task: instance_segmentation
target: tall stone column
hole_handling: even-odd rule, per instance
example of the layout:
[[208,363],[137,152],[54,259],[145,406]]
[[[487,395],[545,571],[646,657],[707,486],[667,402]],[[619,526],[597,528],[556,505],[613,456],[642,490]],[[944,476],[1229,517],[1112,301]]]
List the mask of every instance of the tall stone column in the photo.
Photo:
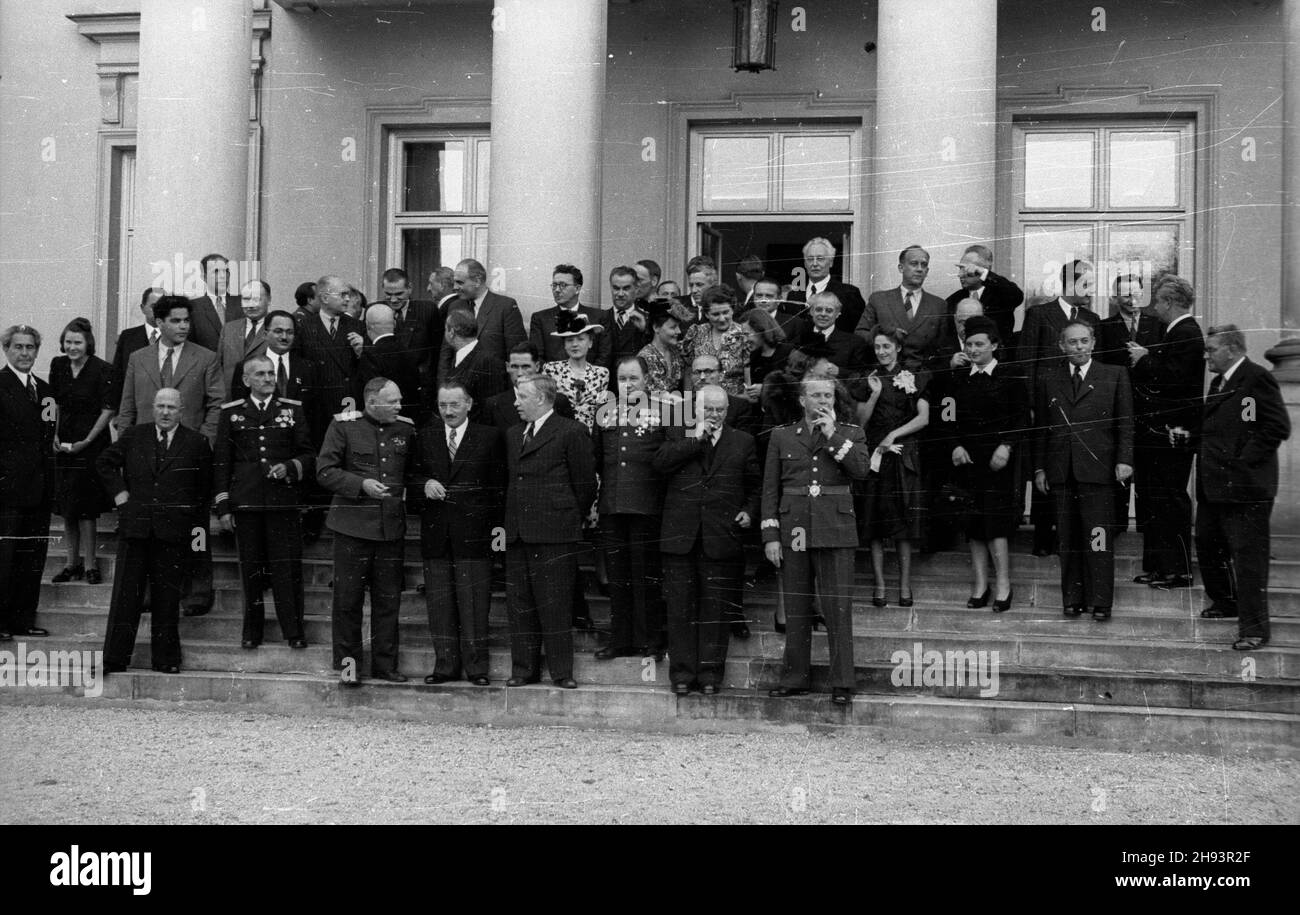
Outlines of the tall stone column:
[[216,252],[229,257],[233,268],[245,257],[248,165],[249,77],[251,38],[251,4],[246,0],[205,0],[201,3],[179,3],[174,0],[141,0],[136,187],[137,227],[132,270],[136,289],[157,282],[172,291],[196,295],[197,263],[206,254]]
[[553,266],[571,262],[585,273],[584,303],[597,303],[603,284],[600,266],[602,121],[605,81],[607,0],[507,0],[494,9],[491,105],[492,167],[489,210],[488,275],[494,289],[517,299],[525,316],[553,303],[548,290]]
[[954,265],[967,244],[990,244],[1000,267],[1009,261],[1010,253],[991,243],[995,236],[996,87],[997,83],[997,0],[878,0],[877,103],[871,218],[875,224],[870,289],[898,286],[897,253],[907,245],[920,244],[931,253],[931,280],[926,284],[945,291],[955,285]]
[[1281,341],[1265,354],[1272,363],[1290,414],[1293,430],[1292,438],[1280,450],[1280,486],[1273,517],[1273,529],[1276,533],[1300,535],[1300,9],[1296,2],[1281,3],[1284,39],[1282,141],[1282,212],[1279,259],[1281,266]]

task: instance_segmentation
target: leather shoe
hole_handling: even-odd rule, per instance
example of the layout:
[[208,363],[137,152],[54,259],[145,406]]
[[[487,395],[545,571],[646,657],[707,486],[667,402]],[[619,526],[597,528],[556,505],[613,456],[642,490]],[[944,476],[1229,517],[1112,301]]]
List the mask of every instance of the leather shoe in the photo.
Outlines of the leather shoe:
[[748,640],[751,636],[751,631],[745,621],[733,621],[730,625],[731,636],[740,640]]
[[491,682],[488,676],[478,676],[473,678],[471,682],[473,685],[483,687],[490,686]]
[[1158,573],[1148,572],[1144,572],[1132,578],[1134,583],[1152,585],[1162,580],[1163,576]]
[[182,615],[186,617],[195,617],[208,614],[211,610],[211,606],[206,607],[187,607],[182,610]]
[[554,681],[555,686],[564,689],[576,689],[578,685],[575,679],[571,678],[559,678]]
[[628,647],[617,648],[608,646],[595,652],[594,656],[596,660],[601,661],[611,660],[616,658],[634,656],[640,654],[639,650]]
[[1232,646],[1234,650],[1243,651],[1250,651],[1259,649],[1265,646],[1268,642],[1268,638],[1258,637],[1244,637],[1238,639]]
[[991,587],[986,587],[981,595],[969,597],[966,606],[969,609],[975,609],[987,606],[992,594]]
[[810,691],[806,688],[793,688],[779,687],[774,689],[769,690],[769,697],[774,698],[781,698],[804,695]]
[[155,672],[159,672],[167,674],[179,674],[180,670],[179,666],[175,665],[162,665],[160,666],[156,665],[152,667]]
[[833,690],[831,700],[833,704],[841,706],[847,706],[851,704],[852,700],[852,694],[847,690],[838,688]]
[[288,644],[291,649],[298,650],[307,649],[307,641],[303,638],[297,638],[295,639],[290,639]]
[[408,678],[396,671],[389,671],[382,673],[372,673],[372,679],[381,680],[394,683],[403,683],[408,682]]
[[1234,608],[1227,608],[1217,605],[1213,605],[1201,611],[1200,616],[1206,619],[1217,619],[1236,618],[1239,612]]
[[1067,618],[1074,618],[1080,616],[1084,611],[1084,607],[1080,606],[1067,606],[1063,608],[1063,615]]
[[1006,599],[993,599],[992,611],[996,613],[1000,613],[1008,611],[1011,607],[1014,593],[1014,589],[1009,589]]
[[673,683],[671,689],[674,694],[680,696],[687,696],[690,692],[690,684],[686,683]]
[[719,689],[716,685],[710,684],[706,684],[700,688],[701,695],[714,696],[718,694]]
[[102,573],[97,569],[91,569],[86,572],[85,579],[86,583],[93,585],[101,584],[103,581]]
[[253,640],[243,640],[240,647],[245,650],[252,650],[258,648],[260,644],[260,642]]
[[1162,579],[1152,582],[1151,586],[1160,590],[1169,590],[1185,588],[1190,588],[1193,584],[1193,578],[1189,575],[1176,574],[1167,576]]
[[521,687],[527,685],[539,683],[539,678],[510,677],[506,682],[506,687],[510,688]]
[[1092,617],[1094,621],[1106,621],[1110,619],[1112,611],[1110,607],[1095,607],[1093,610]]
[[436,673],[432,673],[424,677],[424,683],[427,685],[436,685],[450,682],[453,678],[446,675]]
[[24,630],[15,630],[14,634],[19,636],[34,637],[46,637],[50,634],[47,629],[36,627],[31,627]]

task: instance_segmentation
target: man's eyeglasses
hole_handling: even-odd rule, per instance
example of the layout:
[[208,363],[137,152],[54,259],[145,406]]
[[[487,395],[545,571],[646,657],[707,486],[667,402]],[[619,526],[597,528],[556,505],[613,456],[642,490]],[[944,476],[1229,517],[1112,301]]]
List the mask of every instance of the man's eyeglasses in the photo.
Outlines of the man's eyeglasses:
[[560,283],[554,282],[549,285],[552,290],[562,290],[573,286],[576,284],[568,283]]

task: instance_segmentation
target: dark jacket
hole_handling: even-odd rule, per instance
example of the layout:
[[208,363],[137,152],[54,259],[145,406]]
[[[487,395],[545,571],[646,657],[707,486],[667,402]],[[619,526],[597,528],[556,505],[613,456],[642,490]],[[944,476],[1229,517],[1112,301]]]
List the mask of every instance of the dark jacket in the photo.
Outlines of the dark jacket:
[[1279,477],[1278,448],[1291,434],[1289,416],[1276,379],[1262,366],[1245,359],[1218,393],[1207,396],[1198,438],[1193,442],[1197,448],[1197,497],[1214,502],[1240,503],[1270,501],[1277,496]]
[[1149,350],[1129,371],[1134,390],[1135,420],[1138,430],[1146,436],[1165,439],[1168,427],[1181,426],[1193,432],[1198,428],[1202,411],[1202,398],[1205,386],[1204,339],[1201,329],[1194,318],[1187,316],[1166,332],[1158,321],[1156,341],[1137,341]]
[[48,383],[31,374],[37,389],[39,404],[33,404],[27,390],[7,363],[0,367],[0,508],[34,508],[51,505],[56,491],[56,459],[53,446],[56,431],[57,415],[53,393]]
[[592,442],[584,424],[552,413],[525,448],[522,439],[527,426],[522,423],[512,427],[506,433],[508,472],[505,525],[507,543],[575,543],[581,540],[583,523],[596,499],[597,486]]
[[1132,465],[1134,440],[1131,387],[1126,371],[1093,358],[1077,400],[1073,395],[1072,366],[1067,360],[1041,371],[1035,418],[1038,433],[1034,456],[1034,469],[1046,471],[1048,482],[1054,486],[1070,481],[1098,484],[1116,483],[1115,470],[1117,464]]
[[[687,434],[683,428],[671,428],[654,457],[653,466],[665,479],[660,551],[668,554],[685,555],[699,547],[708,559],[733,559],[743,556],[744,538],[759,526],[760,490],[761,482],[754,438],[748,434],[725,425],[711,456],[704,442]],[[750,515],[751,527],[742,530],[734,519],[742,511]]]
[[447,444],[447,428],[441,419],[435,418],[419,432],[421,478],[438,482],[448,491],[445,499],[425,498],[423,483],[409,488],[409,503],[421,516],[421,557],[429,559],[447,556],[487,558],[491,556],[495,532],[502,524],[506,467],[503,434],[493,426],[468,423],[461,437],[454,460],[450,459]]
[[[222,515],[232,511],[259,511],[297,508],[301,502],[300,481],[314,477],[315,454],[301,401],[272,396],[266,411],[259,411],[251,399],[238,399],[222,406],[213,458],[216,514]],[[270,479],[267,474],[271,467],[283,462],[289,472],[284,479]]]
[[205,436],[182,425],[177,426],[165,458],[160,465],[156,461],[158,428],[151,422],[131,426],[99,456],[96,466],[106,490],[113,498],[125,491],[130,495],[126,502],[118,506],[118,532],[126,537],[137,539],[153,538],[171,543],[188,543],[194,536],[195,527],[207,531],[208,511],[212,482],[212,451]]

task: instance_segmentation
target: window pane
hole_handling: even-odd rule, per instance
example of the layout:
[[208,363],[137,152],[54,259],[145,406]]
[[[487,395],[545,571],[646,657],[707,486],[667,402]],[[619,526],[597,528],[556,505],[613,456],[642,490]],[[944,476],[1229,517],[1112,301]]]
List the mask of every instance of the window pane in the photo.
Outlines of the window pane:
[[476,143],[476,212],[487,213],[489,208],[489,190],[490,140],[482,140]]
[[1142,305],[1149,304],[1153,279],[1164,274],[1179,272],[1178,244],[1180,227],[1176,225],[1131,226],[1111,228],[1107,255],[1105,289],[1107,294],[1113,293],[1113,277],[1125,274],[1135,274],[1141,277],[1143,286]]
[[782,208],[794,210],[840,210],[849,208],[851,159],[848,136],[784,137],[782,151]]
[[1088,226],[1060,226],[1026,225],[1024,232],[1024,270],[1023,283],[1027,304],[1034,304],[1033,298],[1045,299],[1058,296],[1061,291],[1060,271],[1064,264],[1075,259],[1092,260],[1092,232]]
[[767,137],[749,138],[706,138],[704,142],[703,165],[703,195],[701,210],[766,210],[768,206],[767,194],[769,167],[768,141]]
[[1176,206],[1178,201],[1178,134],[1173,132],[1111,133],[1110,140],[1109,195],[1111,207],[1122,209]]
[[458,228],[410,228],[402,230],[402,255],[403,267],[411,277],[414,290],[423,290],[429,274],[437,267],[454,265],[462,259],[462,230]]
[[403,145],[404,165],[402,209],[407,212],[464,212],[463,192],[464,186],[465,144],[460,141],[407,143]]
[[1025,135],[1025,208],[1078,208],[1093,206],[1093,154],[1094,136],[1090,133],[1041,133]]

